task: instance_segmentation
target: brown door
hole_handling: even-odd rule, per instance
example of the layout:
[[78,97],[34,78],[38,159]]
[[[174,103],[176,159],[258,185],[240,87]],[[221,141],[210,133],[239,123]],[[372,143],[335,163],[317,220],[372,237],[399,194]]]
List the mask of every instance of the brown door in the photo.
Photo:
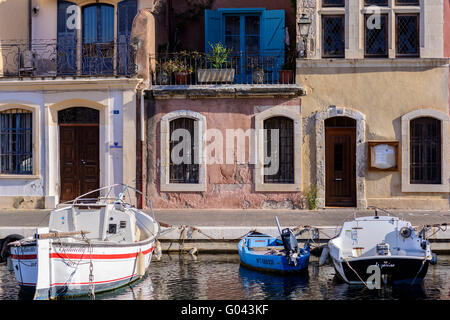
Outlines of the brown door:
[[356,128],[326,128],[326,148],[325,152],[326,156],[326,206],[351,207],[356,205]]
[[[61,187],[61,202],[71,200],[80,195],[99,188],[99,126],[94,124],[92,125],[80,125],[60,124],[60,165]],[[88,196],[90,198],[97,195],[93,194]]]

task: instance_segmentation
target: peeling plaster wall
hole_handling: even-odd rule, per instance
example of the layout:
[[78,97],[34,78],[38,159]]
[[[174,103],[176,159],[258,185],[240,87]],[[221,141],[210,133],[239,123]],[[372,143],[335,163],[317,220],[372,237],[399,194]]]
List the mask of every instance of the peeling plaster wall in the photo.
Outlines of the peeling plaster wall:
[[[244,209],[251,208],[271,208],[275,209],[292,208],[303,208],[303,195],[299,192],[256,192],[254,182],[254,165],[249,164],[248,158],[249,144],[247,139],[246,146],[246,162],[239,165],[235,159],[235,164],[208,164],[206,171],[207,187],[206,192],[160,192],[161,149],[160,144],[160,119],[169,112],[180,110],[188,110],[200,113],[206,117],[206,129],[219,129],[226,144],[226,129],[241,129],[245,131],[254,127],[254,112],[256,106],[265,106],[286,105],[299,108],[301,98],[283,99],[224,99],[212,98],[191,100],[177,99],[146,100],[147,106],[147,194],[151,197],[154,208],[216,208],[229,209],[240,208]],[[226,156],[225,144],[223,152],[225,161]]]

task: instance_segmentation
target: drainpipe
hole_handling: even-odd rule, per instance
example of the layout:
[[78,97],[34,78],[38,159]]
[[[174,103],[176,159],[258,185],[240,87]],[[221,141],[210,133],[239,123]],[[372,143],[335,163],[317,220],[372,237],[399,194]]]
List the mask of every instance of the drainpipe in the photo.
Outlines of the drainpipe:
[[[144,161],[143,153],[144,141],[144,90],[137,90],[136,97],[136,189],[144,194],[144,183],[143,179]],[[140,210],[144,207],[144,198],[141,194],[137,194],[137,202]]]
[[32,48],[32,0],[28,0],[28,49],[31,50]]

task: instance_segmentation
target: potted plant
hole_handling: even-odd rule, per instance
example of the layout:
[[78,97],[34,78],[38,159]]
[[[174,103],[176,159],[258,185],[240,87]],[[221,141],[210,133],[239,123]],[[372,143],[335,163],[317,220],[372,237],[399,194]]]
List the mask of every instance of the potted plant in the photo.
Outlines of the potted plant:
[[157,72],[156,81],[158,85],[168,85],[170,82],[171,77],[173,73],[177,70],[177,65],[173,59],[171,59],[164,62],[156,62],[157,64]]
[[177,67],[175,73],[175,80],[177,85],[186,85],[190,84],[190,74],[193,73],[193,69],[186,63],[182,61],[178,60],[177,61]]
[[264,72],[264,70],[261,63],[260,62],[260,57],[258,56],[254,56],[252,57],[248,57],[247,60],[247,67],[252,73],[252,83],[255,84],[263,84],[265,79]]
[[296,59],[296,54],[295,50],[293,50],[291,46],[288,46],[286,55],[285,62],[282,67],[279,71],[279,83],[282,84],[293,84],[294,82],[294,70]]
[[197,70],[197,79],[199,83],[231,83],[234,81],[235,71],[228,59],[232,49],[228,49],[222,45],[223,44],[219,42],[215,44],[209,43],[211,49],[209,53],[207,53],[206,58],[209,68],[203,68]]

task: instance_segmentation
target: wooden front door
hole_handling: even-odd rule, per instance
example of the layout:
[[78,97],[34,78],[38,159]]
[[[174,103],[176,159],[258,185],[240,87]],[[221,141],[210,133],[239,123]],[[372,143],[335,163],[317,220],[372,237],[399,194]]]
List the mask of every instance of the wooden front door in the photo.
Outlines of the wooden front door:
[[349,207],[356,206],[356,128],[326,128],[326,148],[325,152],[326,156],[326,206]]
[[[60,124],[60,166],[61,188],[61,202],[72,200],[78,196],[88,192],[99,188],[99,128],[98,124],[75,125],[65,124]],[[90,198],[95,197],[95,194],[87,196]]]

